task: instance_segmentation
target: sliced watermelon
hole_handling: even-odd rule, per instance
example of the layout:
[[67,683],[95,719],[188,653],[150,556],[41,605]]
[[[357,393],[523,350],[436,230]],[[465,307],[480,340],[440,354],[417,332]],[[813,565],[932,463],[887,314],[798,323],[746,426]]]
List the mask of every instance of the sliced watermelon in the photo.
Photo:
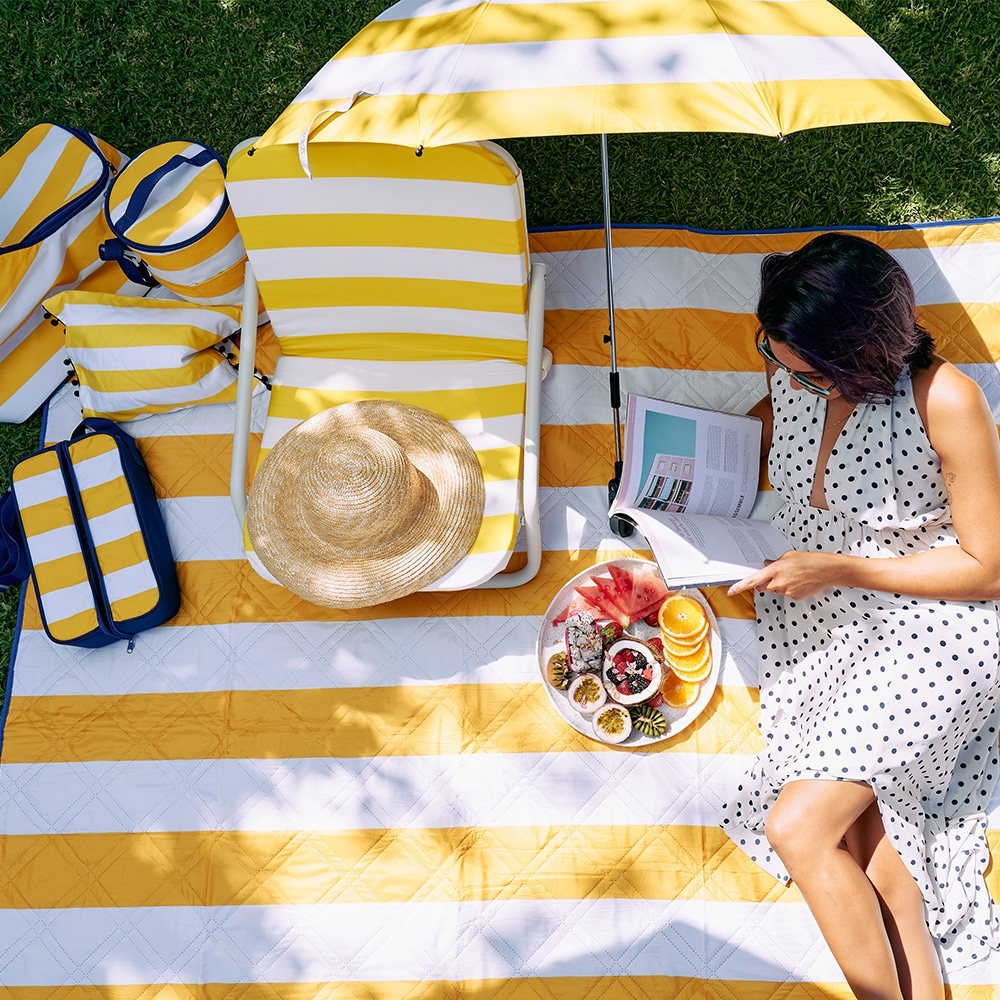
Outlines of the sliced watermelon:
[[633,589],[631,605],[629,611],[629,623],[640,621],[657,609],[669,595],[669,591],[656,568],[649,566],[641,566],[633,573],[632,580]]
[[588,611],[592,613],[596,619],[603,617],[603,611],[585,596],[576,591],[567,606],[561,611],[557,617],[552,620],[552,625],[559,625],[564,623],[570,615],[578,611]]
[[633,582],[631,572],[612,563],[608,563],[608,569],[617,597],[617,603],[627,612],[631,609],[633,597]]
[[617,604],[611,596],[609,588],[600,586],[599,582],[601,578],[591,578],[594,585],[582,585],[575,588],[578,594],[582,595],[600,610],[594,612],[597,619],[618,622],[624,629],[629,623],[628,613]]
[[628,615],[629,611],[629,603],[622,596],[610,576],[591,576],[590,578],[593,583],[610,603],[619,608],[623,615]]

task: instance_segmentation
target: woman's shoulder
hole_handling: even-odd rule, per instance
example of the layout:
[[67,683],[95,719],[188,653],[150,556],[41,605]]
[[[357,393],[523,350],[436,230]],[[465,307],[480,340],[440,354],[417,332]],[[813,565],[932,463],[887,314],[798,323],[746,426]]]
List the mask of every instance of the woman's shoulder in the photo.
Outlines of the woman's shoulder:
[[995,426],[984,394],[978,383],[954,365],[935,354],[930,366],[913,374],[911,379],[916,406],[933,445],[937,436],[959,434],[968,421],[988,420],[991,426]]

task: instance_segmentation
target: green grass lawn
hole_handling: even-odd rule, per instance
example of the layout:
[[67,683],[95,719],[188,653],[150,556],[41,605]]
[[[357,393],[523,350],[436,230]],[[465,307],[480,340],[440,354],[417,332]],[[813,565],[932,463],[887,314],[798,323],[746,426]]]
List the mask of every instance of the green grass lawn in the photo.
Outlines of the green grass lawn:
[[[1000,215],[1000,4],[995,0],[834,0],[840,7],[883,45],[956,125],[957,129],[905,124],[861,126],[798,133],[784,142],[758,137],[700,134],[616,136],[610,138],[613,218],[619,223],[682,224],[711,229],[749,229],[852,224],[889,224]],[[132,156],[155,142],[182,137],[207,143],[225,155],[243,138],[261,133],[336,50],[389,3],[376,0],[38,0],[0,1],[0,153],[39,120],[50,119],[85,128]],[[597,136],[505,141],[523,170],[531,226],[598,224],[602,217]],[[20,426],[0,425],[0,467],[5,471],[38,440],[39,418]],[[0,684],[5,674],[17,603],[16,589],[0,596]]]

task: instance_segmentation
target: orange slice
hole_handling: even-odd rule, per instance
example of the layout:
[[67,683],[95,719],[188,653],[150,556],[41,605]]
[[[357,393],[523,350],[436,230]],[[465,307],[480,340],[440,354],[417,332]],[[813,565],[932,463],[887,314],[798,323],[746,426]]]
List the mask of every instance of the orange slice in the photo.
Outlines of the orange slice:
[[680,594],[675,594],[664,601],[659,610],[658,621],[661,632],[676,643],[687,644],[699,642],[707,632],[709,622],[702,606],[696,599]]
[[691,706],[697,699],[700,689],[700,683],[687,681],[681,678],[672,670],[665,670],[660,690],[666,704],[672,708],[683,709]]
[[681,655],[667,654],[667,660],[671,668],[678,676],[682,680],[695,683],[705,680],[711,672],[713,662],[712,657],[711,641],[707,636],[691,655]]
[[662,642],[665,655],[682,656],[689,656],[694,654],[708,638],[708,630],[706,629],[703,633],[692,641],[679,642],[675,639],[665,634],[661,630],[660,637]]

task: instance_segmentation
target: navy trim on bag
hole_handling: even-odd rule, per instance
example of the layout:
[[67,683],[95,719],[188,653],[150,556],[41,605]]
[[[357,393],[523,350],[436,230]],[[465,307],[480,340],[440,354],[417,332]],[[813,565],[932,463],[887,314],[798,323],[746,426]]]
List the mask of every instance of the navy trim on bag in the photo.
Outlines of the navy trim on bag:
[[[128,237],[127,231],[139,218],[148,200],[158,183],[179,166],[186,164],[200,167],[214,161],[219,164],[224,178],[226,174],[226,166],[221,156],[210,147],[204,146],[200,152],[191,157],[176,154],[141,180],[128,200],[126,212],[117,223],[111,218],[110,203],[113,186],[109,189],[105,204],[105,218],[113,234],[129,248],[137,251],[155,254],[172,252],[192,245],[200,240],[222,220],[229,208],[228,193],[224,190],[219,210],[215,218],[191,238],[169,245],[148,245],[135,242]],[[143,151],[144,152],[167,143],[159,143]],[[194,143],[189,140],[171,140],[171,142],[185,141]]]
[[98,181],[40,222],[17,244],[0,247],[0,255],[20,250],[41,242],[59,230],[77,214],[102,195],[112,171],[112,166],[91,134],[83,130],[52,121],[42,121],[37,125],[51,125],[71,134],[86,145],[99,159],[102,165],[101,176]]

